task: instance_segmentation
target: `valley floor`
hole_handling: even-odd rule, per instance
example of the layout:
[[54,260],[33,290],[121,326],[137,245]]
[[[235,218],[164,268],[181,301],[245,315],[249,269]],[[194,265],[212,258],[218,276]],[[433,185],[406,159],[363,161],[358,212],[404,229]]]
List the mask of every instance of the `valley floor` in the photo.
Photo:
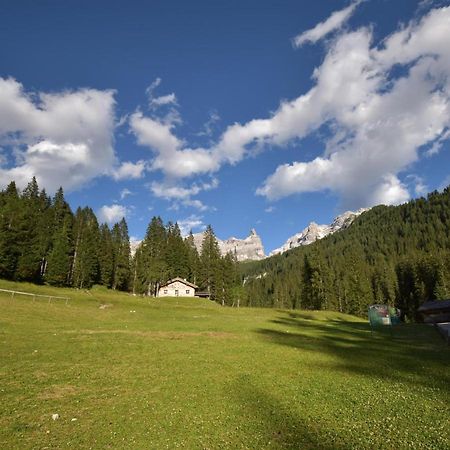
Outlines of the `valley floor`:
[[[433,328],[421,325],[401,325],[392,338],[386,333],[371,334],[367,321],[337,313],[276,310],[223,308],[207,300],[182,298],[162,299],[141,298],[100,288],[84,292],[0,281],[0,288],[72,297],[68,303],[0,294],[0,449],[80,448],[161,449],[232,449],[299,448],[322,449],[371,448],[449,448],[450,350]],[[52,414],[59,414],[58,420],[52,420]]]

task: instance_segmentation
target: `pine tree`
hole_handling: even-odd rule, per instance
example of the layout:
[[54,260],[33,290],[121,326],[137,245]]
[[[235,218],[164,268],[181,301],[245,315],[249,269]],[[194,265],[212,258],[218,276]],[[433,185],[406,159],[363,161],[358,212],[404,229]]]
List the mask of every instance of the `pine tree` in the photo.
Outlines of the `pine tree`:
[[191,230],[190,233],[186,239],[185,238],[185,243],[187,255],[189,272],[188,275],[188,279],[195,284],[197,284],[199,279],[200,267],[200,259],[198,251],[195,245],[194,238]]
[[188,250],[181,235],[179,227],[177,223],[173,224],[169,223],[167,227],[167,238],[166,261],[168,269],[168,277],[171,279],[176,277],[180,277],[186,280],[189,276],[189,259]]
[[119,223],[114,225],[111,234],[114,258],[113,282],[112,287],[113,289],[126,290],[127,288],[130,275],[130,246],[127,223],[123,217]]
[[113,283],[114,267],[114,252],[111,232],[107,224],[101,224],[99,231],[100,238],[99,245],[99,262],[100,280],[101,284],[111,289]]
[[71,263],[72,245],[71,233],[72,231],[72,219],[70,215],[67,215],[61,228],[55,234],[52,245],[52,249],[48,257],[48,267],[45,278],[48,283],[57,286],[64,286],[68,285],[69,272]]
[[216,300],[219,293],[220,301],[222,298],[222,294],[220,289],[222,285],[222,281],[220,278],[220,269],[221,257],[218,243],[211,225],[208,225],[204,233],[200,258],[200,285],[209,292],[211,300]]
[[138,264],[136,269],[137,275],[137,280],[136,284],[142,292],[150,296],[156,296],[160,285],[168,279],[168,269],[166,261],[167,239],[167,232],[160,217],[153,217],[147,229],[146,235],[140,247],[140,249],[135,256],[135,260]]
[[42,257],[39,226],[42,218],[42,206],[39,197],[39,189],[35,176],[22,193],[21,198],[21,205],[19,214],[18,231],[19,254],[15,276],[18,280],[40,282],[41,262]]
[[11,182],[4,191],[0,194],[0,277],[10,279],[14,277],[17,265],[20,246],[18,228],[18,223],[20,215],[20,202],[18,193],[15,182]]
[[75,241],[74,248],[74,254],[71,272],[71,281],[74,287],[81,288],[88,288],[98,281],[99,277],[98,250],[99,234],[98,222],[91,208],[78,209],[75,216],[74,229],[74,237]]

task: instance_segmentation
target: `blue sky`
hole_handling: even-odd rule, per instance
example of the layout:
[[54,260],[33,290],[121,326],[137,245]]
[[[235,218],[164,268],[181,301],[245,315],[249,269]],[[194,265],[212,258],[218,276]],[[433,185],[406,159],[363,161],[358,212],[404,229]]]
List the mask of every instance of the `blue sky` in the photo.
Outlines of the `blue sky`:
[[341,211],[380,204],[397,204],[450,183],[449,129],[450,125],[450,9],[447,1],[377,0],[355,1],[154,1],[150,2],[82,1],[7,1],[2,2],[0,33],[0,186],[5,186],[12,178],[23,187],[32,175],[52,194],[61,183],[72,207],[90,205],[102,220],[115,221],[125,214],[132,237],[142,238],[153,214],[197,231],[210,222],[219,237],[245,237],[253,226],[262,237],[267,253],[312,221],[328,223]]

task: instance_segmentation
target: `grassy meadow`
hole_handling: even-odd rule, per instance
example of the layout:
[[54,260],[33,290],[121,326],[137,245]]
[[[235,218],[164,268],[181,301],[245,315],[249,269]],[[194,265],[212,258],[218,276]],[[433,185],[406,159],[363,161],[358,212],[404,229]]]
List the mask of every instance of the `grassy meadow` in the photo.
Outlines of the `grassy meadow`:
[[[0,281],[0,288],[71,297],[67,307],[63,301],[14,297],[0,291],[0,449],[177,449],[277,449],[450,448],[450,350],[434,329],[423,325],[404,325],[395,330],[393,339],[386,333],[371,334],[367,321],[340,313],[237,308],[223,308],[207,300],[181,298],[175,299],[139,298],[101,288],[83,291]],[[59,414],[59,420],[52,420],[52,414]]]

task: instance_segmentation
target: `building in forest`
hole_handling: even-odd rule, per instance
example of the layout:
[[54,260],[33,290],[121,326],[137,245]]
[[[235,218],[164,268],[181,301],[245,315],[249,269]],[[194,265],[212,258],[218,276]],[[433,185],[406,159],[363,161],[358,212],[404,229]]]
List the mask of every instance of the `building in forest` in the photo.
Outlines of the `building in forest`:
[[158,297],[194,297],[198,288],[199,287],[180,277],[175,278],[170,280],[160,286],[158,293]]

